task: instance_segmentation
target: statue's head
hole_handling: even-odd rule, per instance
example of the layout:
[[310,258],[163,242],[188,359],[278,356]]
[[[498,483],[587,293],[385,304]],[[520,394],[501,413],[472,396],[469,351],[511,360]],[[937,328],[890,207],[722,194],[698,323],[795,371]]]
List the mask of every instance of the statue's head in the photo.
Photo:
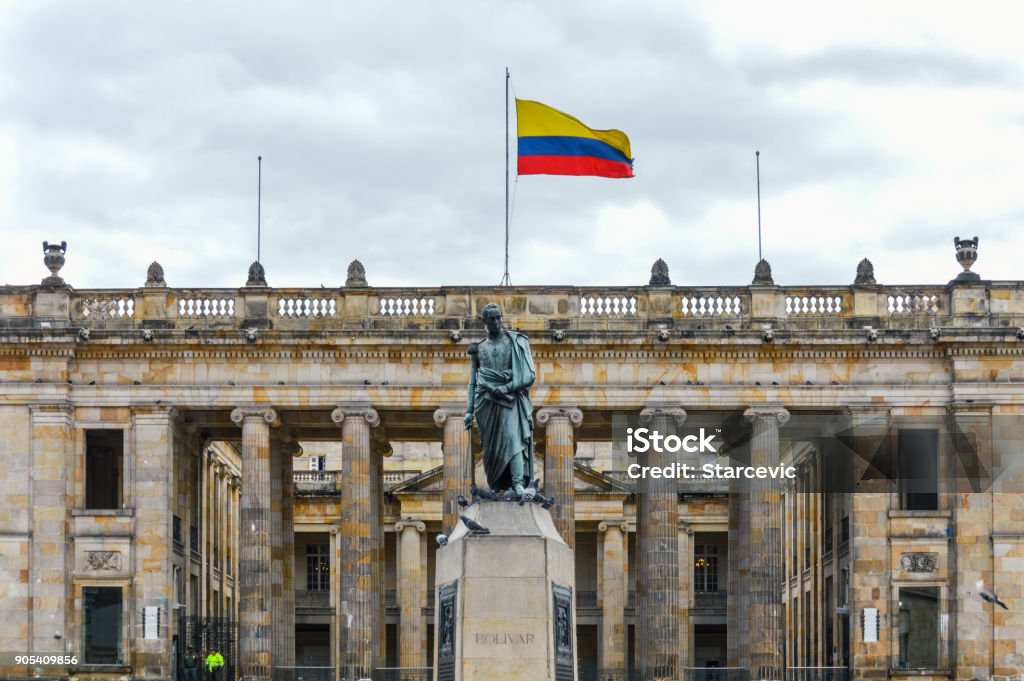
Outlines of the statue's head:
[[481,316],[485,326],[490,333],[495,333],[502,328],[502,312],[500,307],[495,303],[489,303],[482,309]]

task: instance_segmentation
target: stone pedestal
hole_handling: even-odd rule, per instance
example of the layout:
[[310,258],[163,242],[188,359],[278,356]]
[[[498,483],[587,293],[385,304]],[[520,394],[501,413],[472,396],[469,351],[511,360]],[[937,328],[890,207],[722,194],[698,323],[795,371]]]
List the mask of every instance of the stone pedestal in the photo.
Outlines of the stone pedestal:
[[574,553],[558,535],[549,513],[538,505],[483,501],[466,508],[464,514],[490,530],[490,534],[471,534],[461,521],[451,534],[448,545],[438,549],[436,565],[435,681],[477,681],[518,678],[534,681],[575,681],[577,677],[575,622]]

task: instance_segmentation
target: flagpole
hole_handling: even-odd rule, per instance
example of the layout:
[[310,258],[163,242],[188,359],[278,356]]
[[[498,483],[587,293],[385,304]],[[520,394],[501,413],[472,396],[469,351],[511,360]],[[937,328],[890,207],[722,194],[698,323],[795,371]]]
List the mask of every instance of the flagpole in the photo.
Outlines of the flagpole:
[[511,285],[509,270],[509,160],[509,74],[509,70],[506,66],[505,73],[505,242],[504,273],[500,284],[506,286]]
[[260,154],[258,157],[258,226],[257,237],[258,235],[257,244],[257,262],[260,263],[261,249],[261,173],[262,157]]
[[755,152],[757,175],[757,204],[758,226],[758,258],[759,262],[763,259],[762,252],[762,240],[761,217],[760,185],[759,166],[759,150]]

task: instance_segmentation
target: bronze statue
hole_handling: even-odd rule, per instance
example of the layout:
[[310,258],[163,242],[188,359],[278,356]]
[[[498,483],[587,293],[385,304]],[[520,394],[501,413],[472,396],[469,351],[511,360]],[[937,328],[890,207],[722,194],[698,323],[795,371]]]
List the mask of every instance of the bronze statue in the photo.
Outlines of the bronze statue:
[[475,415],[481,438],[485,473],[490,490],[514,490],[516,497],[521,499],[533,476],[534,457],[532,407],[529,391],[535,380],[536,374],[527,338],[524,334],[504,329],[502,322],[502,312],[498,305],[492,303],[483,307],[482,316],[488,334],[486,340],[471,344],[468,350],[471,366],[465,422],[467,430],[471,428]]

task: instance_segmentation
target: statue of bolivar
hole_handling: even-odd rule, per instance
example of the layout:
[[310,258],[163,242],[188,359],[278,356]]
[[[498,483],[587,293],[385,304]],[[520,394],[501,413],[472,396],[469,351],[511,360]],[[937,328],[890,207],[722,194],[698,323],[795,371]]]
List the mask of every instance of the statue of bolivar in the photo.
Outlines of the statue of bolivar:
[[475,416],[482,444],[484,467],[489,488],[494,491],[514,490],[517,497],[522,498],[525,487],[533,477],[534,456],[532,406],[529,391],[535,380],[536,374],[527,338],[524,334],[504,329],[502,322],[502,310],[492,302],[482,309],[482,318],[487,330],[487,339],[470,345],[468,350],[471,366],[465,422],[467,430],[471,428]]

